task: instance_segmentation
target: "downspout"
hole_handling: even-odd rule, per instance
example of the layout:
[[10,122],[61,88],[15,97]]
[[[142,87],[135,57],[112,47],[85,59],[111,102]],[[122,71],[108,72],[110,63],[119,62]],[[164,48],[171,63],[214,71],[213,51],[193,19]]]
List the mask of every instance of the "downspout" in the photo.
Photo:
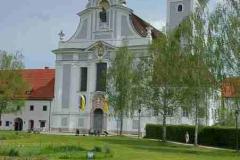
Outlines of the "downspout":
[[51,106],[52,100],[49,101],[50,103],[49,116],[49,132],[51,132]]

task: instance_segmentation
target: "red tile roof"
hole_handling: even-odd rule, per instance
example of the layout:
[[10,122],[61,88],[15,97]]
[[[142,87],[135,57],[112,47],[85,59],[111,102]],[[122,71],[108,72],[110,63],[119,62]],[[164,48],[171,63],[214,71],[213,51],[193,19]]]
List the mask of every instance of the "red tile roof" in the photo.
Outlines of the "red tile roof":
[[153,29],[152,30],[152,35],[153,39],[157,38],[157,37],[162,35],[163,33],[155,28],[145,21],[136,15],[135,14],[131,14],[130,17],[131,20],[133,25],[140,36],[145,37],[147,36],[147,32],[146,28],[150,25]]
[[223,82],[222,89],[222,98],[239,98],[240,96],[240,78],[227,78],[225,82],[224,84]]
[[18,97],[23,98],[29,100],[52,100],[54,97],[54,92],[55,74],[55,70],[53,69],[29,69],[21,72],[21,76],[22,75],[24,80],[30,85],[30,94],[26,94],[27,91],[25,91],[25,94]]

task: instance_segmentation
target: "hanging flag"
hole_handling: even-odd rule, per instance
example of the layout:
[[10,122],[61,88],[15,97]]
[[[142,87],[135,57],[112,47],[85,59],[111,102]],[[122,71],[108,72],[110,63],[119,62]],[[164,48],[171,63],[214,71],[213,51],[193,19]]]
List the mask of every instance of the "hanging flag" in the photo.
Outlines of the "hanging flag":
[[84,111],[85,110],[86,100],[85,96],[84,95],[80,95],[80,107],[79,108]]
[[108,102],[109,104],[108,95],[105,96],[104,105],[104,111],[107,112],[108,112],[108,107],[109,109],[108,104],[109,106]]

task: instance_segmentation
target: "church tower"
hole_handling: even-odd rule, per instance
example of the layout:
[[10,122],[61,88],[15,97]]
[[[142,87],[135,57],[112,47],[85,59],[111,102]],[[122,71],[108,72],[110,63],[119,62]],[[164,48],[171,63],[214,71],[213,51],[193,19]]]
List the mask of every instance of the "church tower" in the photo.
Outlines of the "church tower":
[[194,11],[196,3],[196,0],[167,0],[167,22],[166,26],[167,30],[172,30],[180,24],[184,18],[188,16],[188,15]]

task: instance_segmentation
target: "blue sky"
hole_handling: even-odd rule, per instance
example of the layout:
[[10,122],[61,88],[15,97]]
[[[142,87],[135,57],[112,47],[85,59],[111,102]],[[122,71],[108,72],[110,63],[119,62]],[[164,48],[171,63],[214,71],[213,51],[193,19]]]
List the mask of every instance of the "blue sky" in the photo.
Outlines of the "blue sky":
[[[51,51],[57,48],[59,39],[58,34],[62,29],[66,35],[66,38],[71,37],[75,32],[79,23],[79,18],[76,14],[84,9],[87,3],[87,0],[1,0],[0,11],[0,50],[4,50],[8,52],[12,52],[21,51],[25,57],[24,61],[27,68],[44,68],[44,66],[48,66],[54,69],[55,63],[55,56]],[[166,0],[127,0],[127,6],[135,11],[133,12],[160,29],[165,24],[166,18]],[[213,0],[214,3],[220,0]]]

